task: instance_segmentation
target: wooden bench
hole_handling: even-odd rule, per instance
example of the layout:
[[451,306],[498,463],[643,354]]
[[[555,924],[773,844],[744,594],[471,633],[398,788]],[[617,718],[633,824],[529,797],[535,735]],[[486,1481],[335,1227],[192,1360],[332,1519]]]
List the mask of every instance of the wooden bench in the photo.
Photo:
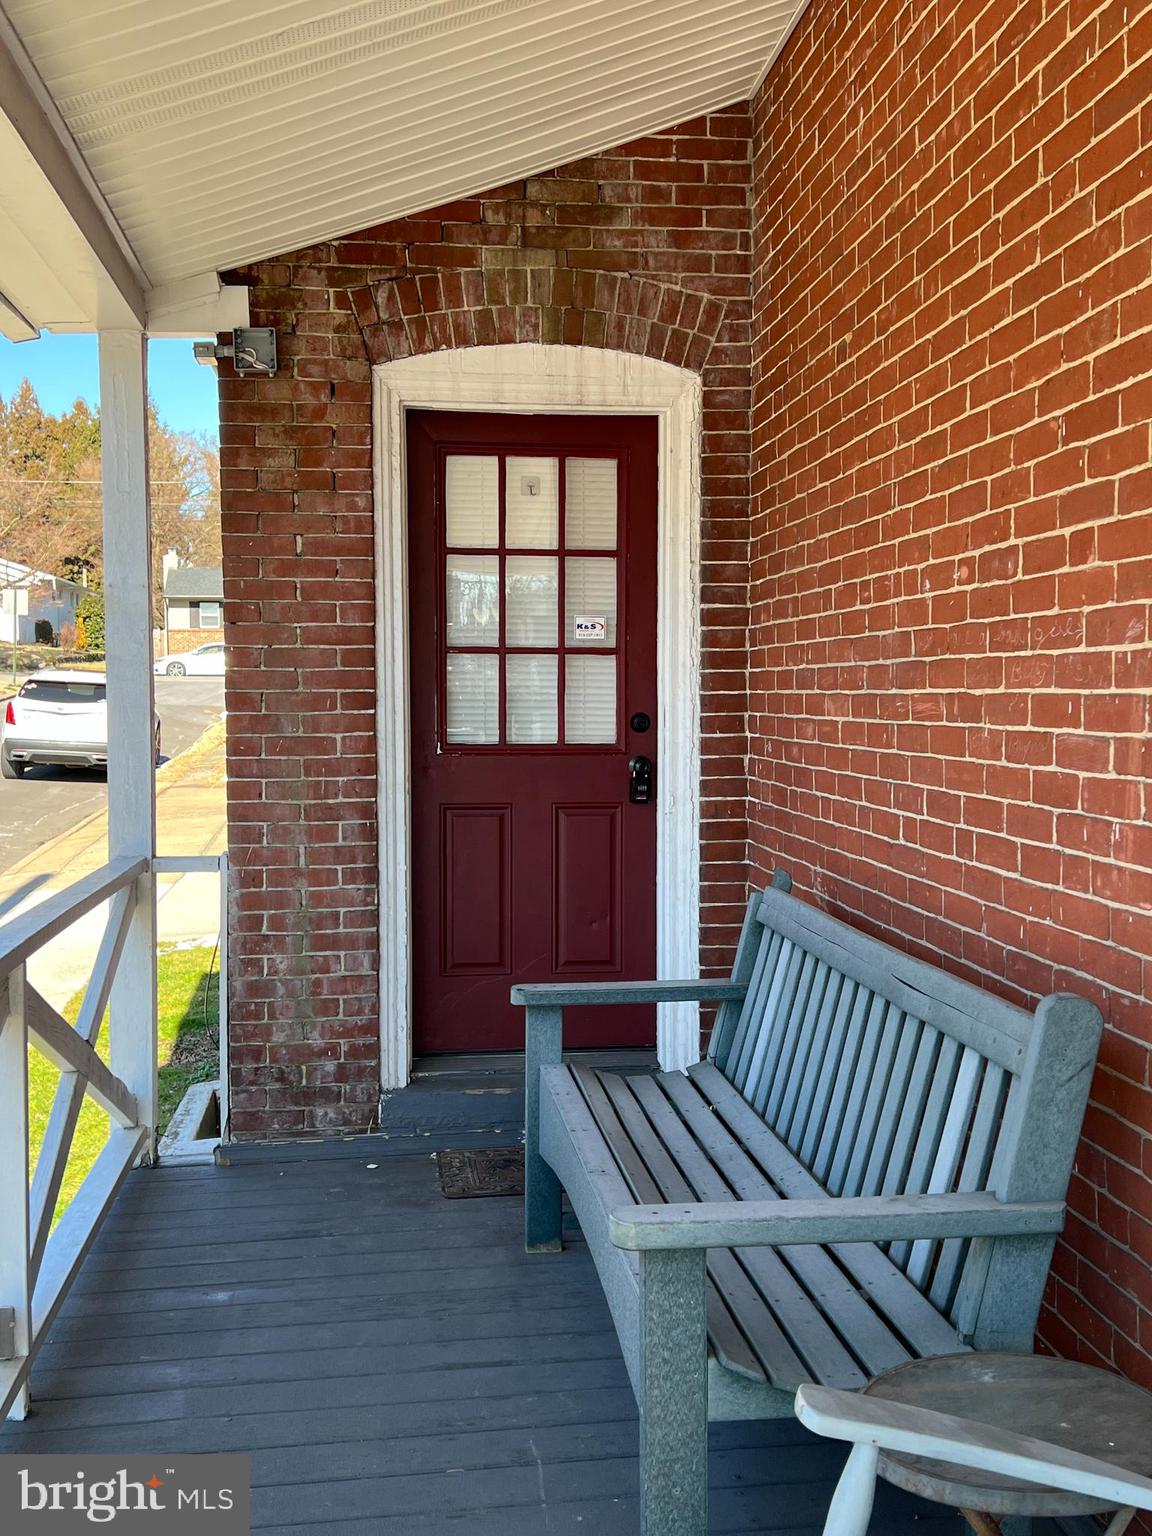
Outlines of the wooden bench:
[[[1031,1014],[870,938],[789,895],[791,880],[778,872],[771,888],[752,897],[730,981],[516,986],[512,1001],[526,1006],[526,1246],[534,1253],[561,1249],[561,1193],[566,1190],[594,1259],[615,1323],[640,1410],[642,1527],[647,1536],[702,1536],[707,1526],[707,1421],[786,1416],[801,1382],[851,1389],[900,1362],[967,1349],[1030,1349],[1095,1062],[1102,1021],[1096,1007],[1075,995],[1051,995]],[[720,1003],[708,1059],[684,1072],[620,1076],[562,1064],[562,1010],[577,1005],[680,1000]]]

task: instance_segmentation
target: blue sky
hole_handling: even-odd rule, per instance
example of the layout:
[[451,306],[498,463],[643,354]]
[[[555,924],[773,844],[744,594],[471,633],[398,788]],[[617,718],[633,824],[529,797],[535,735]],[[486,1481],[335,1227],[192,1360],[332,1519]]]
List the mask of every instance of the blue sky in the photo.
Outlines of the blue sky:
[[[0,396],[11,397],[25,376],[30,379],[44,408],[55,415],[71,406],[78,396],[94,407],[99,403],[97,340],[94,335],[55,335],[43,333],[38,340],[16,344],[0,336]],[[206,432],[214,442],[218,435],[218,413],[215,370],[194,362],[191,340],[158,339],[149,342],[149,389],[162,421],[172,429],[184,432]]]

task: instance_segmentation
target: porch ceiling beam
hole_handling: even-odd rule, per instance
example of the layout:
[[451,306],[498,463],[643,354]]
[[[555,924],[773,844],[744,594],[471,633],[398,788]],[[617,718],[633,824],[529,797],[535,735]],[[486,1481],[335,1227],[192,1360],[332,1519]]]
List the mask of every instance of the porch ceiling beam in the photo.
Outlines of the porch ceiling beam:
[[[0,193],[0,287],[6,302],[0,305],[0,333],[22,341],[41,324],[57,322],[61,329],[145,322],[148,279],[78,149],[60,113],[5,12],[0,7],[0,161],[5,167]],[[78,269],[74,281],[62,280],[65,261]],[[74,246],[84,251],[87,261],[79,260]]]
[[19,309],[0,291],[0,333],[15,341],[19,341],[36,339],[39,334],[39,328],[25,317]]
[[249,325],[249,296],[247,286],[222,285],[216,272],[208,272],[187,279],[158,285],[147,294],[147,328],[150,336],[199,338]]

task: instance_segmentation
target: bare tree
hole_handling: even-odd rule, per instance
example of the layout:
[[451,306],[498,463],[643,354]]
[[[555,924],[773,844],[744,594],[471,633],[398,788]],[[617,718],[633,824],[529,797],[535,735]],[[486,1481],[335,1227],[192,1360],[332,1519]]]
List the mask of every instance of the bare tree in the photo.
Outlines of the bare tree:
[[[47,573],[102,584],[102,502],[99,419],[82,400],[58,418],[44,411],[27,379],[7,403],[0,397],[0,556]],[[167,429],[150,406],[148,426],[154,562],[153,579],[158,615],[162,595],[161,564],[165,550],[174,548],[183,563],[210,566],[220,564],[219,457],[214,445],[204,438]]]

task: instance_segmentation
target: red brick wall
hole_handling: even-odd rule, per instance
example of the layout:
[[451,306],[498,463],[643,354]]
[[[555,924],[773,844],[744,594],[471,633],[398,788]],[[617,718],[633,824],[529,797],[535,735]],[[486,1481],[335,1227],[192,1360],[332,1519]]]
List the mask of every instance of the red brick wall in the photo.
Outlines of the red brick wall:
[[780,861],[829,909],[851,914],[1025,1003],[1056,988],[1085,992],[1101,1003],[1108,1025],[1042,1330],[1057,1351],[1115,1365],[1152,1387],[1152,1089],[1149,1084],[1152,881],[1149,604],[1152,599],[1152,330],[1152,9],[1146,0],[946,0],[815,0],[755,105],[754,464],[751,666],[751,859],[761,874]]
[[166,655],[174,656],[194,650],[203,645],[214,642],[218,643],[224,640],[224,630],[219,628],[197,629],[170,629],[166,631],[167,645]]
[[478,343],[552,341],[633,350],[701,371],[704,385],[703,531],[704,725],[703,961],[728,965],[745,889],[744,755],[749,373],[749,116],[727,110],[553,172],[245,270],[235,277],[251,284],[251,323],[276,326],[281,371],[272,380],[238,379],[220,365],[223,532],[227,632],[232,651],[228,677],[230,842],[234,868],[231,962],[232,1132],[240,1137],[366,1128],[375,1108],[378,1072],[371,423],[371,364],[410,353]]

